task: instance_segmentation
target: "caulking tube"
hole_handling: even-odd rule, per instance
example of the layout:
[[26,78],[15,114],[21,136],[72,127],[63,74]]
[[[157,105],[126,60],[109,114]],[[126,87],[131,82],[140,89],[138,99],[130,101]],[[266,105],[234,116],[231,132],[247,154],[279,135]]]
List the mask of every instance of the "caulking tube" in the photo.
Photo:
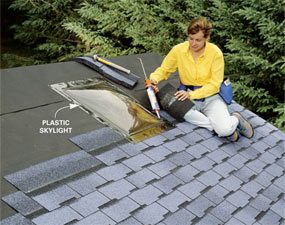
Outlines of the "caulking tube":
[[160,109],[155,95],[154,91],[152,87],[148,87],[147,89],[147,93],[151,104],[152,108],[156,113],[158,117],[159,118],[160,118],[159,111]]
[[[159,112],[160,110],[158,102],[154,91],[153,87],[149,86],[147,89],[147,93],[151,104],[152,109],[156,112],[158,118],[160,118]],[[141,64],[145,78],[145,80],[146,84],[151,85],[151,80],[147,78],[147,77],[142,60],[141,58],[138,58]]]

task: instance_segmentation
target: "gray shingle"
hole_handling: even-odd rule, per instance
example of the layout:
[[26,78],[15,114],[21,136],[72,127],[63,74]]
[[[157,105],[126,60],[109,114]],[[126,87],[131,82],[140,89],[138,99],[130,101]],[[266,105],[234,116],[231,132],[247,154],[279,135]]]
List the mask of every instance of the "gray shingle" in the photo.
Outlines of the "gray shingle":
[[153,165],[148,167],[148,169],[149,169],[161,177],[163,177],[171,173],[171,169],[172,170],[177,167],[176,165],[168,160],[163,160],[165,161],[162,161]]
[[144,167],[153,163],[154,161],[150,159],[150,158],[143,154],[139,154],[129,159],[123,161],[122,163],[130,168],[135,171],[139,171],[140,170]]
[[209,190],[203,194],[203,195],[211,201],[215,203],[216,204],[220,204],[224,199],[224,198],[230,191],[226,189],[219,185],[217,185],[213,187]]
[[174,163],[178,166],[184,166],[190,163],[193,158],[194,160],[193,156],[184,151],[182,152],[180,152],[173,155],[168,158],[168,160]]
[[256,159],[260,154],[261,156],[261,153],[255,149],[250,147],[251,148],[248,148],[240,152],[240,156],[241,155],[250,160]]
[[275,202],[276,201],[280,198],[279,197],[283,192],[284,191],[273,184],[271,185],[262,192],[263,195],[271,200]]
[[259,211],[254,208],[250,206],[247,206],[243,208],[236,214],[235,213],[235,217],[241,221],[245,224],[251,224],[255,222],[256,221],[255,217],[259,214]]
[[97,173],[105,179],[109,181],[114,180],[114,181],[118,180],[127,176],[127,174],[131,172],[131,170],[126,166],[122,164],[115,164],[115,165],[103,168],[97,171]]
[[203,196],[200,196],[190,203],[186,208],[188,210],[195,215],[200,218],[204,216],[206,212],[210,207],[215,206],[215,204],[214,203],[210,201],[202,195]]
[[97,190],[106,196],[110,199],[120,199],[130,194],[130,192],[136,188],[135,186],[124,179],[123,179],[116,181],[109,184]]
[[246,225],[243,223],[239,220],[233,217],[231,219],[225,223],[225,225]]
[[251,201],[249,205],[250,205],[260,211],[267,211],[270,207],[270,203],[271,205],[272,200],[269,199],[261,194],[259,194],[256,198]]
[[219,185],[220,185],[226,189],[230,191],[234,191],[238,190],[241,186],[243,182],[239,179],[236,177],[232,175],[228,177],[219,183]]
[[210,152],[210,150],[204,146],[200,144],[196,144],[196,145],[188,147],[186,151],[194,157],[198,159],[199,158],[206,153]]
[[235,111],[239,112],[243,111],[245,108],[242,106],[236,103],[231,103],[233,104],[229,105],[229,111],[232,112],[237,112]]
[[243,156],[239,154],[236,155],[227,160],[228,164],[229,163],[238,169],[242,168],[245,164],[245,163],[249,161],[248,159]]
[[118,225],[143,225],[141,223],[132,217],[129,218],[119,223]]
[[281,217],[277,214],[275,213],[271,210],[270,210],[265,213],[265,214],[258,222],[263,225],[280,225],[279,219],[280,221]]
[[199,142],[205,139],[200,135],[194,131],[194,132],[189,133],[186,135],[180,138],[182,139],[182,140],[190,145],[194,145]]
[[217,184],[222,177],[218,174],[211,170],[212,171],[208,171],[203,174],[199,177],[196,179],[198,180],[202,183],[206,185],[207,186],[213,186]]
[[102,194],[97,191],[94,192],[89,194],[79,199],[75,202],[71,204],[70,203],[70,207],[85,217],[86,217],[94,213],[99,210],[99,207],[110,201],[109,199]]
[[283,157],[277,160],[276,163],[277,165],[283,168],[283,171],[285,171],[285,156],[283,156]]
[[76,223],[74,224],[77,225],[113,225],[117,224],[110,218],[101,212],[99,211],[83,219]]
[[222,162],[224,163],[221,163],[214,167],[213,170],[215,171],[219,174],[225,178],[229,176],[229,174],[236,170],[236,168],[227,162]]
[[231,156],[233,156],[237,154],[240,149],[241,151],[242,147],[243,146],[241,146],[236,142],[234,143],[230,143],[222,146],[220,149],[224,151]]
[[112,205],[104,208],[102,210],[103,212],[117,222],[120,222],[131,216],[131,213],[137,209],[138,207],[139,209],[139,205],[129,198],[127,197],[125,198],[124,198]]
[[163,220],[165,214],[169,213],[168,212],[165,208],[156,203],[154,203],[150,205],[139,211],[134,214],[134,217],[143,224],[148,224],[153,225]]
[[228,221],[232,216],[233,213],[236,209],[236,207],[229,203],[230,202],[224,201],[210,211],[210,213],[217,217],[219,219],[223,221],[224,222]]
[[266,152],[261,155],[260,155],[259,159],[264,162],[268,164],[271,164],[275,162],[277,158],[276,156],[267,151],[268,152]]
[[189,182],[194,179],[194,176],[198,174],[200,171],[190,165],[186,165],[186,166],[180,168],[176,171],[174,173],[175,177],[176,175],[177,177],[185,182]]
[[229,196],[228,196],[226,200],[232,204],[233,205],[237,207],[243,207],[249,203],[249,198],[250,200],[251,196],[240,190],[239,190],[235,192]]
[[132,175],[127,177],[126,179],[137,187],[140,188],[144,187],[147,183],[155,180],[159,179],[159,176],[154,173],[148,169],[146,168]]
[[201,195],[201,193],[206,187],[206,186],[198,181],[194,180],[193,181],[178,188],[178,190],[182,192],[183,194],[187,195],[190,199],[194,199],[200,195]]
[[72,221],[83,219],[81,218],[83,217],[69,207],[65,206],[48,213],[44,214],[33,219],[31,221],[37,225],[64,225]]
[[79,194],[66,185],[65,185],[58,187],[49,191],[32,197],[33,199],[50,211],[54,210],[55,209],[61,207],[61,203],[62,203],[69,200],[79,198],[80,196]]
[[43,209],[43,207],[35,201],[26,195],[22,192],[20,191],[18,191],[2,198],[3,201],[22,214],[22,215],[26,216],[42,209]]
[[181,129],[175,128],[173,129],[172,129],[163,133],[162,132],[162,136],[166,137],[168,140],[172,140],[179,136],[179,135],[183,135],[184,133]]
[[89,154],[84,151],[79,151],[74,153],[73,153],[62,156],[56,158],[36,165],[12,174],[5,176],[6,181],[7,180],[19,189],[25,193],[30,192],[47,185],[79,173],[86,170],[97,166],[101,164],[101,162],[93,157]]
[[254,131],[254,136],[250,139],[254,142],[258,142],[258,141],[263,139],[264,137],[265,136],[256,131]]
[[272,175],[265,171],[263,171],[255,177],[254,181],[255,181],[264,186],[265,187],[269,187],[267,186],[271,185],[272,181],[274,178]]
[[141,153],[142,150],[144,150],[149,147],[149,146],[142,142],[140,142],[135,144],[133,143],[127,143],[123,145],[120,145],[119,148],[129,155],[132,156],[136,155],[140,153]]
[[172,154],[172,152],[168,149],[162,146],[158,146],[144,152],[144,154],[151,158],[153,160],[157,162],[164,160],[168,155]]
[[216,217],[210,214],[208,214],[205,216],[197,223],[194,225],[221,225],[223,224],[221,220],[220,220]]
[[206,156],[211,159],[212,161],[213,159],[216,163],[220,163],[226,159],[230,157],[227,153],[220,149],[215,149],[217,150],[213,151]]
[[179,138],[176,139],[168,142],[163,145],[165,147],[173,152],[179,152],[185,150],[188,145],[188,144]]
[[92,173],[83,177],[68,183],[66,184],[74,190],[76,191],[83,196],[95,191],[97,188],[99,186],[106,183],[107,181],[97,174],[96,173]]
[[122,159],[130,157],[126,153],[118,148],[115,148],[108,151],[96,156],[96,158],[100,160],[106,164],[108,165],[112,165],[113,164],[117,161]]
[[266,164],[258,159],[256,159],[246,164],[247,167],[251,169],[257,173],[259,173],[263,170],[266,165]]
[[208,129],[202,128],[198,127],[200,128],[195,129],[195,133],[199,134],[200,135],[204,138],[207,139],[213,136],[213,132],[209,131]]
[[281,158],[284,153],[284,145],[283,147],[279,146],[274,146],[276,147],[272,148],[269,150],[267,151],[269,152],[276,156],[277,158]]
[[284,190],[285,193],[284,185],[285,183],[285,176],[281,176],[281,177],[277,179],[274,181],[274,185],[275,185],[281,189]]
[[270,148],[271,147],[262,141],[259,141],[255,143],[250,146],[255,149],[261,153],[264,153],[265,151],[266,150]]
[[18,213],[14,215],[4,219],[0,221],[1,223],[1,225],[34,225],[30,219],[28,219],[19,213]]
[[279,139],[280,140],[285,140],[285,133],[279,130],[278,130],[274,132],[273,131],[272,136],[273,136]]
[[275,177],[279,177],[283,175],[284,169],[278,165],[277,164],[273,164],[271,165],[264,170],[270,174]]
[[201,144],[208,148],[209,149],[213,151],[214,150],[219,148],[223,143],[221,140],[217,139],[217,137],[213,137],[209,139],[201,142]]
[[163,144],[167,139],[167,138],[161,135],[157,135],[157,136],[144,140],[143,142],[149,146],[159,146]]
[[117,132],[108,127],[104,127],[93,131],[70,138],[71,141],[77,145],[82,149],[89,152],[90,151],[104,147],[122,140],[125,138]]
[[185,195],[178,191],[173,191],[173,192],[162,198],[158,201],[157,202],[162,206],[166,208],[171,212],[176,212],[179,208],[179,206],[190,201],[190,199]]
[[143,188],[133,192],[129,197],[138,203],[138,204],[143,205],[149,205],[153,203],[154,202],[159,199],[159,196],[163,195],[163,192],[162,192],[158,189],[151,185],[149,185]]
[[243,117],[245,117],[247,119],[252,119],[250,118],[255,119],[257,117],[258,118],[256,114],[251,111],[250,111],[247,109],[246,108],[243,112]]
[[215,163],[215,162],[206,157],[203,157],[203,158],[195,160],[195,161],[190,164],[199,170],[202,171],[206,171],[212,168]]
[[176,187],[184,183],[183,182],[183,181],[179,179],[175,176],[171,174],[166,176],[160,180],[152,184],[156,187],[162,191],[166,194],[168,194],[173,191]]
[[188,122],[181,122],[183,123],[179,123],[176,125],[178,129],[179,128],[181,130],[186,133],[192,132],[195,127],[196,129],[196,126]]
[[244,182],[248,182],[251,178],[252,179],[256,174],[257,173],[247,167],[245,167],[247,166],[243,167],[237,171],[236,170],[233,174],[238,178]]
[[253,197],[256,197],[259,191],[261,191],[264,187],[262,186],[258,183],[254,181],[251,181],[242,186],[241,190],[242,190]]
[[254,128],[259,127],[257,126],[262,126],[267,122],[265,120],[260,117],[256,116],[254,118],[250,119],[250,122]]
[[236,142],[237,144],[243,148],[246,148],[252,145],[253,141],[252,139],[247,139],[249,138],[244,137],[241,135],[238,142]]
[[273,135],[269,135],[271,136],[268,136],[262,139],[263,142],[272,147],[273,147],[281,140],[278,138],[273,136]]
[[192,224],[192,220],[196,217],[193,214],[183,208],[172,214],[164,220],[163,221],[164,224],[169,225],[190,225]]
[[277,214],[281,217],[283,217],[284,219],[285,215],[284,209],[285,203],[285,199],[283,198],[280,199],[275,203],[272,205],[271,210]]
[[270,133],[271,131],[272,133],[272,129],[269,128],[265,126],[261,126],[263,127],[259,127],[255,129],[256,131],[260,133],[265,137],[269,135]]

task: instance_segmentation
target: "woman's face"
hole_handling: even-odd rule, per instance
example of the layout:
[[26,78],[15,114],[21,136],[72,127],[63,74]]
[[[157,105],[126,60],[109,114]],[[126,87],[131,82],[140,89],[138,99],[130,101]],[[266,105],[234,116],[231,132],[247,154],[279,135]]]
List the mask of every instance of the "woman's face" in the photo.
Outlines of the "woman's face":
[[199,33],[193,34],[189,34],[189,39],[190,47],[193,52],[198,52],[202,50],[205,46],[206,38],[204,37],[204,33],[201,31],[197,32]]

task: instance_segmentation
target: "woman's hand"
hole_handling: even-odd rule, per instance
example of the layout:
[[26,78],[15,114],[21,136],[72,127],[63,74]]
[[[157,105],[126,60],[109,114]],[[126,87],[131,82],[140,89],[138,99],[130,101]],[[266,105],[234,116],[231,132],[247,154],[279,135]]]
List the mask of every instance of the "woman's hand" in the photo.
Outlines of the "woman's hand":
[[181,91],[177,91],[175,94],[175,96],[179,101],[183,101],[189,98],[189,92],[183,90],[179,90]]
[[159,90],[157,86],[158,82],[154,80],[148,79],[146,79],[145,82],[145,88],[152,87],[155,93],[157,93]]

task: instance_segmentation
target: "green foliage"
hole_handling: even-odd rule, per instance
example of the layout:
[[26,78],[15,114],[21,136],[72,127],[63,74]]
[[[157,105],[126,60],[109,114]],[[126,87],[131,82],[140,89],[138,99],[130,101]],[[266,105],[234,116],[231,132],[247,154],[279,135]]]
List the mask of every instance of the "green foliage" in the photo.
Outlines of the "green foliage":
[[285,2],[281,0],[211,0],[207,1],[199,0],[94,0],[15,0],[10,8],[24,12],[26,19],[23,23],[14,25],[15,37],[24,43],[35,48],[36,52],[35,59],[49,62],[62,60],[75,56],[95,53],[106,57],[145,52],[156,52],[164,55],[170,50],[172,46],[186,39],[186,30],[188,23],[193,17],[204,16],[211,20],[214,26],[211,41],[219,45],[225,54],[226,68],[225,74],[230,77],[234,84],[235,96],[236,101],[267,119],[280,128],[284,129],[284,81],[285,66],[284,47],[285,43],[284,34],[284,16]]
[[[284,48],[285,44],[284,33],[284,1],[278,0],[274,1],[270,0],[258,1],[259,0],[243,1],[234,1],[239,4],[232,6],[232,1],[220,0],[214,0],[216,6],[220,4],[219,8],[215,6],[212,10],[212,18],[218,26],[216,36],[218,41],[225,39],[223,49],[225,53],[226,66],[226,71],[227,75],[231,76],[235,84],[235,100],[255,112],[267,119],[280,128],[284,130],[284,93],[285,71]],[[216,19],[218,15],[223,15],[222,20]]]
[[38,61],[33,59],[33,58],[12,53],[4,53],[2,54],[1,55],[1,68],[17,67],[22,66],[26,66],[38,64],[43,63],[43,62]]

